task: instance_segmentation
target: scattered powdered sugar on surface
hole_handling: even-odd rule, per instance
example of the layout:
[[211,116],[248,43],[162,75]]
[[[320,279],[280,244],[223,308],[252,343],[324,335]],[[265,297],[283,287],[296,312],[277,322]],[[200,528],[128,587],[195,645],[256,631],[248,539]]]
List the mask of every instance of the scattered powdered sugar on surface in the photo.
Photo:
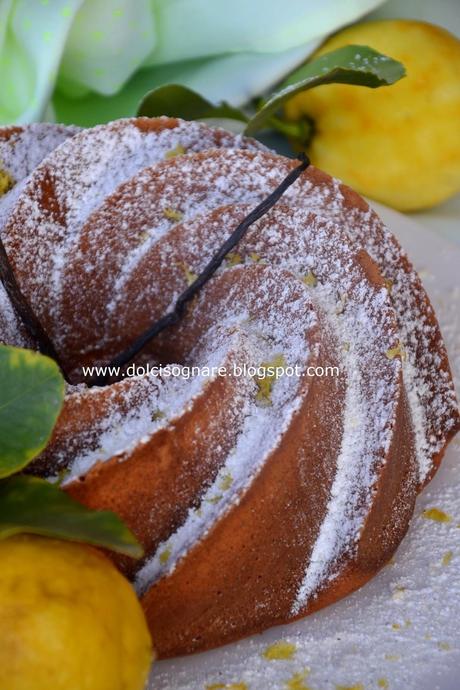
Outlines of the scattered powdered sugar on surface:
[[[192,657],[157,663],[153,668],[151,688],[157,690],[201,690],[213,684],[246,683],[248,690],[284,689],[292,678],[305,672],[305,686],[312,690],[331,690],[338,686],[361,687],[365,690],[377,689],[379,679],[385,679],[390,690],[456,690],[460,663],[458,603],[460,599],[460,531],[458,527],[460,475],[452,460],[460,458],[458,445],[444,470],[447,480],[455,480],[453,486],[444,481],[442,490],[437,481],[419,498],[413,526],[397,553],[394,561],[376,576],[365,588],[330,607],[299,622],[272,629],[263,634],[211,652]],[[294,645],[295,651],[290,660],[268,660],[262,655],[268,646],[280,640]],[[423,510],[437,505],[454,519],[449,523],[441,524],[423,517]]]

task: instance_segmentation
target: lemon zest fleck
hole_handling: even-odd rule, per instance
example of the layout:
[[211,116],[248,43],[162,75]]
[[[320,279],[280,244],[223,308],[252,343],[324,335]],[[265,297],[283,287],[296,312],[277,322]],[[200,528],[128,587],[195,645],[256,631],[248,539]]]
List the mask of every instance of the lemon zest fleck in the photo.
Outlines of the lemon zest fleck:
[[139,234],[138,238],[139,244],[141,244],[148,240],[150,237],[149,233],[145,231],[143,231]]
[[11,190],[15,184],[15,182],[11,175],[4,169],[0,168],[0,197],[1,197]]
[[259,389],[256,395],[256,401],[262,406],[269,406],[272,404],[271,395],[274,384],[278,377],[276,370],[272,374],[267,373],[268,369],[286,368],[286,361],[283,355],[279,354],[274,357],[271,361],[263,362],[260,366],[265,370],[265,374],[254,378]]
[[207,503],[215,505],[216,504],[222,499],[222,495],[217,495],[206,500]]
[[442,560],[441,562],[443,566],[447,566],[451,563],[453,555],[453,554],[452,550],[449,550],[443,555]]
[[151,419],[153,422],[158,421],[162,419],[166,416],[164,412],[160,410],[154,410],[151,415]]
[[393,348],[388,349],[385,353],[386,357],[390,360],[392,360],[399,356],[402,361],[405,361],[406,357],[406,353],[402,343],[398,340],[398,344]]
[[286,681],[285,686],[286,690],[311,690],[311,688],[305,684],[304,680],[305,681],[309,673],[309,670],[305,670],[299,673],[295,673],[290,680]]
[[221,480],[219,484],[219,489],[223,491],[224,491],[228,490],[231,486],[233,482],[233,478],[231,474],[227,473],[229,474],[224,475]]
[[163,214],[167,219],[179,222],[180,221],[181,221],[183,217],[183,213],[180,211],[171,207],[165,207],[163,210]]
[[159,560],[161,565],[165,565],[168,561],[171,555],[171,548],[168,547],[161,552],[159,556]]
[[227,255],[226,260],[226,265],[230,267],[244,263],[241,254],[237,252],[232,252]]
[[181,266],[185,276],[188,285],[190,286],[197,279],[198,275],[190,270],[190,269],[185,262],[183,262],[179,264]]
[[424,510],[422,513],[423,518],[432,520],[437,522],[444,523],[448,523],[452,521],[452,517],[443,511],[435,507]]
[[296,645],[282,640],[281,640],[267,647],[263,653],[264,657],[269,660],[283,660],[292,659],[296,651]]
[[313,271],[309,270],[302,278],[302,282],[309,287],[316,287],[318,281],[316,276]]
[[175,148],[170,150],[166,152],[165,157],[165,159],[170,159],[175,157],[178,156],[184,155],[186,152],[186,148],[184,147],[180,144],[178,144]]
[[392,294],[392,290],[394,282],[393,280],[389,279],[384,279],[384,283],[387,290],[390,296]]

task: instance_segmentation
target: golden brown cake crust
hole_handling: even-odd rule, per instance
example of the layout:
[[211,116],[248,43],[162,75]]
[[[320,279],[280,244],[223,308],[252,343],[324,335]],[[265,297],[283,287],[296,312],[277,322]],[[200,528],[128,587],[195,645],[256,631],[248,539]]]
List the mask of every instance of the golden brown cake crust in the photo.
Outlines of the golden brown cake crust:
[[[391,557],[407,530],[417,492],[432,476],[449,439],[459,427],[459,416],[446,354],[434,313],[419,279],[398,243],[360,196],[319,170],[309,168],[272,211],[251,227],[233,254],[203,289],[178,325],[159,336],[136,362],[193,366],[258,366],[273,362],[299,367],[303,375],[274,379],[264,386],[256,376],[131,377],[104,388],[70,387],[53,439],[32,470],[45,475],[67,469],[66,490],[87,506],[117,511],[143,543],[147,555],[141,564],[117,558],[118,565],[135,579],[161,657],[209,648],[302,616],[337,600],[369,580]],[[244,217],[279,184],[296,163],[266,151],[256,143],[197,124],[164,118],[123,121],[78,134],[49,156],[28,179],[4,227],[5,244],[20,283],[71,373],[82,380],[82,365],[106,362],[124,349],[156,319],[161,317]],[[338,367],[338,376],[304,375],[309,367]],[[39,246],[39,255],[27,251],[32,241]]]

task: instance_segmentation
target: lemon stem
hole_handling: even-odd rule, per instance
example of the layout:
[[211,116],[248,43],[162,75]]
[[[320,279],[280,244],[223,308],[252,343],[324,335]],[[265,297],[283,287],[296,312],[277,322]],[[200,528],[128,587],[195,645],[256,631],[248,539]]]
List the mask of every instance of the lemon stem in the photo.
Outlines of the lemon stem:
[[314,122],[311,117],[305,116],[300,120],[295,122],[286,121],[275,116],[271,116],[268,123],[272,128],[284,135],[289,139],[294,141],[295,143],[303,148],[309,145],[314,134],[315,129]]

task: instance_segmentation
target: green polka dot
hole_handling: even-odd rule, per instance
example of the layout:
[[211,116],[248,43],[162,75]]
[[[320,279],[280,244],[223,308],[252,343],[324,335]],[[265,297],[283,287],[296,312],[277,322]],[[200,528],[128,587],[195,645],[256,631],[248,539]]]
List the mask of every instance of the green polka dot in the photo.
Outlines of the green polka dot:
[[42,36],[45,43],[49,43],[51,40],[53,36],[53,33],[50,31],[45,31]]
[[71,16],[72,10],[70,7],[66,6],[61,9],[61,14],[63,17],[67,17]]
[[118,9],[114,9],[112,14],[114,15],[112,16],[119,18],[117,17],[122,17],[124,13],[124,10],[120,8],[116,8]]
[[102,31],[98,30],[94,31],[93,31],[91,35],[92,37],[95,41],[99,41],[103,39],[104,35]]

